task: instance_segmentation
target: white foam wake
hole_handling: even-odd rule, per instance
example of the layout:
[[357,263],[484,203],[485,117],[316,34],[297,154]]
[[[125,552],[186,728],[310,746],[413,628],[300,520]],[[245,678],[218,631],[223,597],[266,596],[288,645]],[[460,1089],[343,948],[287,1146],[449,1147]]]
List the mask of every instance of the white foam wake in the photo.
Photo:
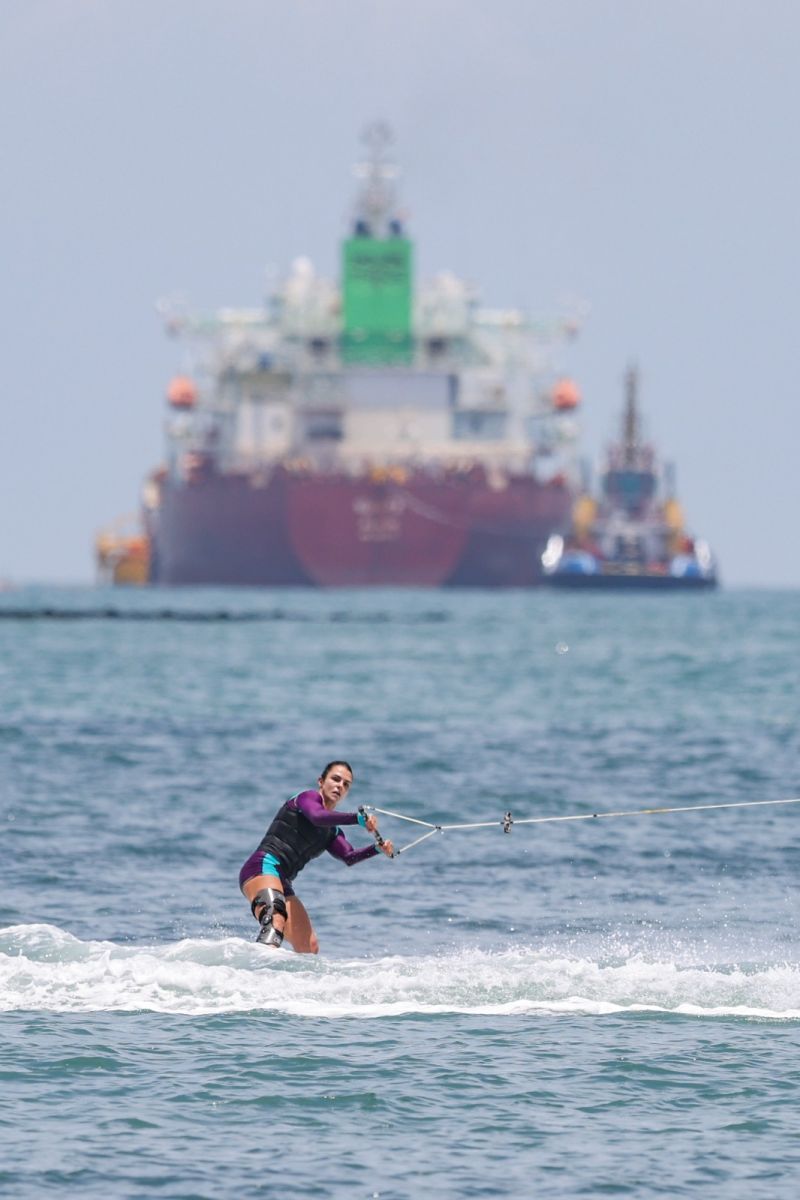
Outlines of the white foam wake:
[[800,963],[685,965],[662,956],[631,954],[614,958],[527,948],[491,953],[470,948],[440,956],[401,956],[343,961],[302,957],[231,938],[216,940],[189,939],[169,944],[137,946],[80,940],[48,924],[0,928],[0,1011],[47,1010],[60,1012],[137,1011],[202,1015],[261,1010],[322,1018],[349,1017],[374,1018],[404,1014],[461,1013],[499,1016],[537,1012],[591,1014],[646,1012],[784,1020],[800,1020]]

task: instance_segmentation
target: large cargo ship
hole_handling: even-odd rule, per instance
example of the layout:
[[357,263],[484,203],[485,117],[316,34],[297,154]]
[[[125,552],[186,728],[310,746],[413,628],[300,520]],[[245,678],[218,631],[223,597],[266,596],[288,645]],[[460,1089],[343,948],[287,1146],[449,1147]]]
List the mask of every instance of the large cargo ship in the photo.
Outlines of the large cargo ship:
[[578,389],[559,373],[559,355],[578,329],[574,315],[538,323],[518,311],[482,309],[472,287],[448,272],[418,290],[414,285],[413,252],[397,202],[389,132],[380,125],[369,130],[351,232],[343,243],[341,286],[318,277],[308,260],[297,260],[286,280],[275,289],[262,310],[223,310],[207,321],[165,305],[167,330],[183,341],[189,367],[168,387],[167,462],[146,481],[144,506],[151,582],[170,584],[529,586],[541,581],[541,553],[549,534],[567,528],[574,496],[573,473]]

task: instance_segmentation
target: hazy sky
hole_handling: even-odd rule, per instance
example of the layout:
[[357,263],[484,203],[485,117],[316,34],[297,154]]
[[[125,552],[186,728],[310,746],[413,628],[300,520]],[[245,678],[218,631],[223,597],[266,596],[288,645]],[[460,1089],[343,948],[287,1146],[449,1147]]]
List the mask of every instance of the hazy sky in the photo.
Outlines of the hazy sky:
[[0,579],[91,581],[95,529],[137,507],[142,477],[162,458],[163,390],[180,362],[180,348],[165,338],[154,305],[160,296],[182,292],[199,311],[261,302],[269,266],[283,271],[299,253],[333,275],[353,195],[352,169],[364,124],[379,117],[392,124],[420,275],[448,267],[478,284],[487,305],[519,305],[544,316],[575,298],[587,302],[590,315],[568,363],[583,389],[584,452],[593,462],[616,429],[626,364],[638,362],[647,430],[677,470],[678,488],[691,528],[713,543],[727,584],[800,586],[800,429],[796,323],[800,218],[800,5],[791,0],[142,0],[0,0],[0,127],[2,131],[2,425],[0,429]]

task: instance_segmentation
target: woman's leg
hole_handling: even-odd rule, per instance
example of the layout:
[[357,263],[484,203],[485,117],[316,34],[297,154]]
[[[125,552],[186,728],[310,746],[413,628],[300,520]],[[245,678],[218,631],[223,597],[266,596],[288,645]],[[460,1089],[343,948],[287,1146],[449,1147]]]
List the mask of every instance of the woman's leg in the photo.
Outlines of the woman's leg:
[[307,912],[303,904],[296,895],[287,897],[288,918],[285,929],[285,937],[292,945],[296,952],[317,954],[319,950],[319,943]]
[[[279,877],[272,875],[258,875],[247,880],[242,886],[242,892],[251,904],[257,894],[264,889],[271,889],[283,896],[283,884]],[[288,919],[276,912],[272,918],[272,926],[276,933],[283,933]],[[265,903],[256,906],[254,914],[259,923],[266,907]]]

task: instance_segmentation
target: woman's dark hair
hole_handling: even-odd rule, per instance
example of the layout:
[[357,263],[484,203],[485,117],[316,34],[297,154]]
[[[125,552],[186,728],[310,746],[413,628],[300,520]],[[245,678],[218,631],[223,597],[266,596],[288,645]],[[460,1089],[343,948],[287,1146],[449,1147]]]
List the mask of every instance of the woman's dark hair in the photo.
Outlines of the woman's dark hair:
[[353,770],[349,763],[344,760],[331,760],[324,768],[319,779],[324,780],[332,769],[336,766],[344,766],[349,772],[353,778],[354,774]]

